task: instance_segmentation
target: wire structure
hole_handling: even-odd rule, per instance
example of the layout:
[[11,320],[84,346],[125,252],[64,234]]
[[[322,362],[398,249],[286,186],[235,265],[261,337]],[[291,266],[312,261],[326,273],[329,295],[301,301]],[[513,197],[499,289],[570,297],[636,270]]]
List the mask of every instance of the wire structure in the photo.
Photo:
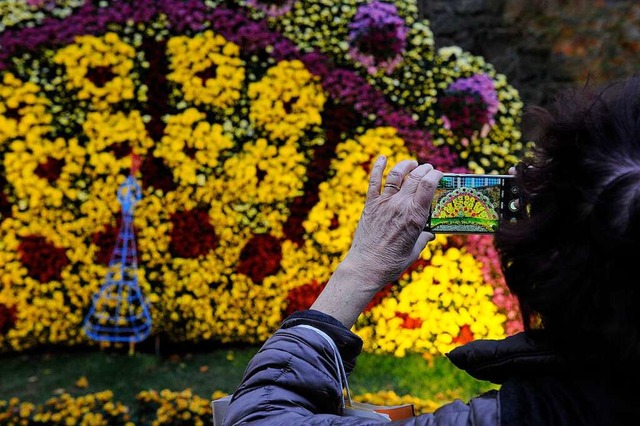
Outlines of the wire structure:
[[135,178],[130,175],[120,187],[118,191],[118,200],[121,205],[122,221],[117,240],[111,256],[105,281],[98,293],[94,295],[90,310],[85,318],[83,326],[87,336],[94,340],[105,342],[120,342],[137,343],[147,338],[150,333],[152,321],[148,306],[138,284],[137,272],[138,268],[136,244],[133,226],[133,215],[135,206],[142,196],[142,191]]

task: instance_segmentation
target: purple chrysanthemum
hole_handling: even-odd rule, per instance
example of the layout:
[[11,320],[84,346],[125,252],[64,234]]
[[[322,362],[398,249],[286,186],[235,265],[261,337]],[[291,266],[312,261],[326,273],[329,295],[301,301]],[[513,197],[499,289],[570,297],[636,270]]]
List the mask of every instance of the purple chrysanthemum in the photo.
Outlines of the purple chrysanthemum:
[[442,96],[437,100],[445,126],[464,139],[470,137],[479,130],[484,135],[494,123],[494,117],[498,110],[499,102],[493,81],[485,74],[475,74],[471,77],[458,79],[447,88]]
[[449,86],[448,90],[455,91],[470,92],[478,94],[482,99],[486,105],[487,111],[492,118],[498,110],[499,103],[493,80],[485,74],[474,74],[473,76],[466,78],[461,78],[457,80]]
[[375,0],[368,4],[358,7],[354,19],[349,26],[349,55],[366,67],[369,73],[375,73],[379,68],[388,73],[392,72],[402,60],[402,54],[405,48],[408,30],[403,19],[399,16],[395,5]]

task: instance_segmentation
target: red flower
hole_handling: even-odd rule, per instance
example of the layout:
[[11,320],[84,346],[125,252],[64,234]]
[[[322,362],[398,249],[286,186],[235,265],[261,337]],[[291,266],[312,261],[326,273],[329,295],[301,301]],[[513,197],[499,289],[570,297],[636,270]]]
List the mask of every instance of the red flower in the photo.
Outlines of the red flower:
[[438,100],[437,104],[448,121],[451,131],[460,137],[469,137],[473,136],[474,132],[481,130],[482,126],[491,122],[491,115],[484,100],[481,95],[471,92],[448,91]]
[[190,258],[196,258],[209,252],[217,247],[219,243],[219,239],[215,232],[215,228],[211,225],[209,214],[203,209],[194,209],[171,214],[171,221],[173,225],[171,233],[170,251],[175,257]]
[[217,68],[218,68],[216,64],[212,64],[212,65],[205,69],[196,73],[196,77],[200,78],[203,85],[205,84],[207,80],[211,79],[215,79],[217,76]]
[[66,249],[56,247],[41,236],[31,235],[24,238],[20,244],[18,249],[22,263],[27,268],[29,276],[42,282],[47,282],[60,279],[62,269],[67,266],[70,262],[66,254]]
[[400,312],[395,312],[395,316],[400,318],[403,319],[403,323],[401,324],[401,328],[410,329],[415,329],[420,328],[422,324],[422,320],[415,318],[411,317],[409,314]]
[[336,213],[334,213],[331,220],[329,229],[331,230],[335,230],[339,228],[340,224],[338,216]]
[[308,181],[305,185],[304,195],[296,197],[293,199],[289,207],[290,213],[284,228],[284,232],[287,239],[299,245],[303,245],[304,230],[303,223],[311,207],[316,204],[319,199],[318,193],[310,190],[309,191],[310,185]]
[[10,307],[0,303],[0,335],[5,333],[14,326],[17,318],[17,310],[15,306]]
[[115,159],[120,159],[125,157],[131,155],[132,151],[131,145],[128,141],[124,141],[126,142],[113,143],[104,150],[113,154],[117,158]]
[[56,181],[60,176],[63,166],[64,168],[65,163],[64,159],[56,159],[48,156],[46,163],[41,163],[36,167],[35,174],[39,177],[45,179],[51,183]]
[[87,72],[86,76],[94,85],[98,87],[102,87],[108,82],[112,80],[116,76],[110,67],[106,66],[98,66],[94,67],[90,67]]
[[175,189],[176,185],[173,180],[173,174],[171,169],[165,165],[161,158],[150,156],[146,156],[143,161],[140,170],[142,177],[142,185],[145,189],[151,187],[155,189],[159,189],[166,193]]
[[116,225],[106,224],[101,232],[97,232],[92,235],[92,243],[98,247],[98,249],[95,255],[95,262],[99,264],[108,265],[110,261],[112,253],[116,243],[121,221],[121,214],[117,218]]
[[286,307],[282,316],[287,317],[297,311],[302,311],[310,308],[310,307],[326,285],[326,282],[321,284],[314,280],[312,282],[290,290],[286,298]]
[[8,185],[5,176],[0,176],[0,223],[5,218],[10,217],[12,214],[11,204],[8,199],[5,193],[5,189]]
[[369,311],[374,307],[381,303],[382,300],[390,294],[393,283],[388,283],[377,293],[365,308],[362,312],[367,312]]
[[371,171],[371,167],[373,159],[373,156],[369,156],[369,160],[360,164],[360,166],[367,174],[368,175]]
[[267,276],[275,274],[280,268],[280,264],[282,257],[281,241],[273,236],[265,234],[254,235],[247,243],[240,254],[240,264],[238,265],[237,272],[248,276],[256,283],[261,283]]
[[465,324],[460,329],[458,336],[453,339],[453,342],[457,344],[465,344],[474,340],[474,335],[471,331],[469,325]]

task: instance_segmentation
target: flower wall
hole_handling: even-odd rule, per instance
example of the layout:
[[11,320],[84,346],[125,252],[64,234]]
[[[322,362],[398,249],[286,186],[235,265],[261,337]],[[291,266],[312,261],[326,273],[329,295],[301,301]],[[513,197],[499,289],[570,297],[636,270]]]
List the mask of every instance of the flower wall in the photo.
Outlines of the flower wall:
[[[389,156],[389,163],[412,157],[450,172],[505,172],[524,147],[518,127],[522,106],[516,90],[489,63],[454,46],[437,50],[427,21],[418,21],[416,1],[116,0],[13,0],[0,4],[0,242],[0,352],[18,351],[50,344],[80,345],[90,343],[80,327],[94,296],[102,284],[121,221],[116,191],[132,170],[132,156],[142,161],[133,170],[144,191],[134,216],[139,268],[138,282],[151,307],[154,333],[172,341],[262,342],[290,312],[308,307],[349,247],[365,197],[371,164],[380,153]],[[438,236],[412,268],[378,294],[354,326],[369,351],[402,355],[410,351],[438,355],[475,338],[498,338],[519,330],[517,306],[506,289],[489,236]]]

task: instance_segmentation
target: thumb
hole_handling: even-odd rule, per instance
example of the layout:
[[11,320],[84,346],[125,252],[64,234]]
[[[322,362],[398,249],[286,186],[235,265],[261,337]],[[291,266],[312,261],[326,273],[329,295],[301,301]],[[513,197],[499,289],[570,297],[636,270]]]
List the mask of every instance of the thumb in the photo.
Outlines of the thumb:
[[432,233],[426,231],[421,233],[416,242],[413,249],[412,258],[412,263],[416,261],[420,256],[421,252],[423,251],[427,244],[429,242],[435,239],[435,235]]

